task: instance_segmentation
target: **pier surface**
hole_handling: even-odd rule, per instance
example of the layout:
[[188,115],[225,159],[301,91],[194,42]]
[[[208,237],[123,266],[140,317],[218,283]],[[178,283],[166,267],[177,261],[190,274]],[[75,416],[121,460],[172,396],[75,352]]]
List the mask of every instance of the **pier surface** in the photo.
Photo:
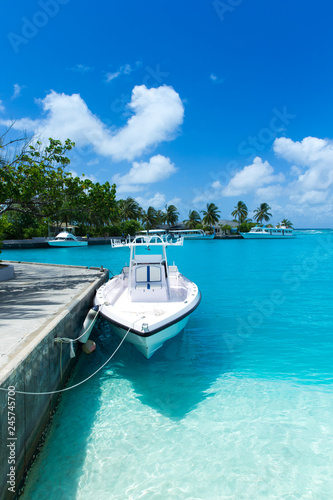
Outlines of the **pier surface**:
[[[24,479],[25,472],[31,461],[40,439],[58,399],[57,390],[62,389],[77,358],[71,358],[69,343],[63,345],[55,341],[55,338],[77,339],[97,288],[109,279],[109,270],[74,266],[14,262],[7,261],[3,264],[14,264],[15,278],[0,282],[0,388],[0,443],[10,443],[11,450],[5,446],[0,446],[0,499],[13,499],[12,484],[8,482],[8,474],[15,476],[12,481],[16,494]],[[80,346],[75,341],[72,348],[79,354]],[[11,391],[7,395],[6,388]]]
[[15,275],[14,279],[6,281],[0,283],[0,371],[1,375],[6,364],[14,358],[21,350],[26,348],[30,338],[34,338],[34,333],[39,332],[58,316],[67,308],[68,304],[74,300],[93,284],[94,282],[104,274],[99,269],[75,266],[68,266],[26,263],[14,263]]

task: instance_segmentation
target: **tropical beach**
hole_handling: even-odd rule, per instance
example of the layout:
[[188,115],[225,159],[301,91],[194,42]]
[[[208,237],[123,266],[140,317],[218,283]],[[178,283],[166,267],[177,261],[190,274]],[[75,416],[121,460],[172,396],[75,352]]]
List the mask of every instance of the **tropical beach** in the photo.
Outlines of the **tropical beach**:
[[332,287],[333,273],[332,74],[330,66],[333,6],[310,2],[248,3],[241,0],[182,2],[80,2],[46,0],[27,2],[7,3],[2,21],[2,63],[6,77],[0,81],[0,342],[0,499],[225,500],[303,499],[331,500],[333,489],[333,354]]

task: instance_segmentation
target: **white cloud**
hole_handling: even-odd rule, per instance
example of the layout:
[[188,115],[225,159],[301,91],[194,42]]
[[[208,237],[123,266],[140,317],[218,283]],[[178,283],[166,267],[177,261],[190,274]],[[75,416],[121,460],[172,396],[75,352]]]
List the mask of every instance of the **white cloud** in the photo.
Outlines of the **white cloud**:
[[121,194],[128,193],[126,194],[139,192],[145,190],[145,186],[141,185],[134,185],[120,184],[122,185],[117,185],[117,194]]
[[270,186],[262,187],[257,189],[255,195],[256,193],[256,198],[260,200],[265,200],[265,202],[269,202],[276,199],[280,198],[283,193],[283,187],[280,185],[272,185]]
[[294,163],[299,166],[309,166],[309,164],[316,162],[329,154],[332,154],[333,150],[332,142],[314,137],[306,137],[301,142],[297,141],[295,142],[288,138],[283,137],[275,139],[273,146],[274,152],[279,156],[291,163]]
[[295,165],[292,165],[290,169],[290,172],[291,176],[298,177],[299,175],[303,173],[304,169],[301,168]]
[[200,193],[194,197],[192,201],[193,205],[198,206],[200,206],[207,201],[207,197],[204,193],[200,194]]
[[[125,159],[130,161],[140,156],[149,149],[164,141],[168,141],[173,139],[178,128],[183,123],[184,107],[178,94],[172,87],[164,86],[149,89],[144,85],[134,87],[131,100],[128,106],[133,114],[128,120],[126,125],[119,130],[111,130],[95,115],[91,112],[79,94],[68,95],[52,91],[43,99],[36,100],[43,109],[45,117],[34,120],[24,118],[16,120],[13,126],[14,129],[31,131],[39,135],[43,141],[52,136],[63,141],[68,138],[76,142],[78,148],[90,145],[94,148],[95,152],[103,156],[108,156],[120,161]],[[13,123],[9,120],[0,120],[1,123],[7,126]]]
[[106,76],[106,82],[108,83],[113,80],[117,78],[121,74],[120,71],[116,71],[118,72],[111,73],[107,73]]
[[167,202],[168,207],[170,205],[175,205],[177,207],[180,203],[181,205],[182,201],[181,198],[177,197],[175,197],[171,199]]
[[183,121],[184,113],[184,108],[180,98],[173,88],[165,85],[157,88],[147,89],[145,85],[134,87],[130,104],[128,106],[134,113],[125,126],[112,138],[110,146],[112,150],[112,154],[115,159],[124,159],[131,160],[145,152],[150,146],[154,146],[163,141],[168,141],[174,138],[174,134]]
[[264,163],[260,157],[256,157],[253,161],[253,164],[246,166],[240,171],[235,174],[231,179],[226,187],[221,193],[225,196],[236,196],[249,193],[257,190],[263,186],[269,184],[283,181],[284,177],[282,174],[274,175],[274,169],[266,160]]
[[136,200],[139,204],[141,206],[146,210],[149,206],[151,206],[158,210],[158,209],[162,209],[164,208],[166,203],[166,199],[165,195],[158,192],[154,196],[149,198],[141,197],[136,197]]
[[4,106],[2,101],[0,99],[0,112],[4,112],[5,110],[5,106]]
[[299,194],[291,195],[290,197],[291,201],[295,201],[300,204],[311,204],[309,205],[316,204],[320,204],[325,201],[328,195],[328,192],[316,190],[309,190],[309,191],[302,193],[304,194]]
[[88,72],[93,71],[93,68],[82,64],[77,64],[72,68],[70,69],[73,71],[78,72],[83,74]]
[[127,175],[121,176],[117,174],[113,177],[113,181],[118,185],[125,184],[125,185],[148,184],[162,181],[171,175],[176,172],[176,168],[169,158],[160,155],[156,155],[147,162],[133,162],[132,167]]
[[22,86],[18,85],[20,84],[15,83],[14,86],[14,91],[12,96],[11,99],[15,99],[20,96],[22,91],[25,87],[24,85]]
[[222,188],[222,186],[219,180],[217,180],[212,183],[212,187],[213,189],[217,189]]
[[99,160],[96,158],[97,159],[93,159],[87,162],[87,166],[93,166],[99,164]]
[[296,163],[291,168],[291,174],[298,179],[287,186],[290,193],[290,199],[295,202],[301,204],[319,204],[326,200],[333,185],[333,141],[314,137],[307,137],[300,141],[293,141],[288,138],[280,138],[275,140],[273,148],[276,154],[289,162]]
[[110,72],[106,73],[106,82],[108,83],[122,75],[127,75],[134,71],[136,69],[141,66],[141,63],[142,62],[138,61],[135,63],[135,67],[131,67],[131,65],[130,64],[126,64],[122,66],[118,70],[114,72]]
[[213,83],[216,84],[220,84],[224,82],[224,79],[222,78],[217,77],[215,74],[211,73],[209,78],[210,78]]

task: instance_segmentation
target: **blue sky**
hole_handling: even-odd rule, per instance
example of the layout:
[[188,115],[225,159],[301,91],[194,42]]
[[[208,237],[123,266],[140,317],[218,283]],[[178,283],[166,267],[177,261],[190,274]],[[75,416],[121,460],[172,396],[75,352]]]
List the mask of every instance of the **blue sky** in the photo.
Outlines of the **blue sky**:
[[332,31],[333,4],[328,0],[319,1],[208,0],[102,1],[90,2],[74,0],[3,1],[3,14],[1,18],[2,76],[0,83],[0,131],[13,121],[16,133],[37,133],[42,139],[50,136],[64,140],[68,137],[76,142],[69,169],[79,175],[84,174],[99,182],[116,182],[118,197],[134,196],[145,209],[150,203],[157,209],[174,202],[184,219],[190,209],[203,209],[208,201],[216,203],[221,211],[221,218],[228,218],[238,200],[247,203],[250,217],[261,202],[268,202],[272,208],[273,223],[287,217],[298,227],[333,227],[333,134],[331,125],[333,108]]

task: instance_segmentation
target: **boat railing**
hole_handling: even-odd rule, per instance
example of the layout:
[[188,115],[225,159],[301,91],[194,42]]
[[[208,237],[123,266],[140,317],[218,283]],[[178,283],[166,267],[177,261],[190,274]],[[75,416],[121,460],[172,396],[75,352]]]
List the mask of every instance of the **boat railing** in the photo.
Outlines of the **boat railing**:
[[163,239],[160,235],[140,235],[135,237],[132,241],[128,240],[122,241],[118,239],[112,239],[111,244],[112,248],[120,248],[127,247],[129,248],[134,247],[161,246],[165,247],[172,246],[183,246],[184,241],[183,237],[179,238],[175,241],[167,239]]

